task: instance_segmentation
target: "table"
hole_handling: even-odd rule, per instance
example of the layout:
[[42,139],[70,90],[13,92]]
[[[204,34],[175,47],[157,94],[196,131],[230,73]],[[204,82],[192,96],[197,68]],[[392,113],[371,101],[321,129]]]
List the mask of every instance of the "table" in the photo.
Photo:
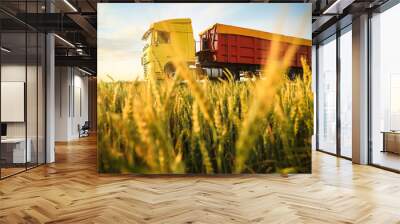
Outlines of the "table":
[[[2,152],[1,153],[2,159],[6,159],[6,163],[11,163],[18,164],[22,163],[31,162],[31,148],[32,142],[30,138],[24,139],[26,138],[4,138],[6,139],[1,139],[1,148]],[[26,142],[28,143],[25,152],[25,146]]]
[[382,152],[390,152],[398,154],[400,154],[400,131],[384,131],[380,133],[384,134],[383,135],[383,148]]

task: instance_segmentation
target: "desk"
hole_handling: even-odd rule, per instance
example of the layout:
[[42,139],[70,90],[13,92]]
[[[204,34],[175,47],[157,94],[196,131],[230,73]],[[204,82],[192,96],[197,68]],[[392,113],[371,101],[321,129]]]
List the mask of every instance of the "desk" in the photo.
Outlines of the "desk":
[[383,148],[382,152],[390,152],[398,154],[400,154],[400,132],[398,131],[385,131],[380,133],[384,134],[383,135]]
[[31,148],[32,142],[30,138],[28,138],[26,142],[28,143],[26,149],[27,149],[25,152],[25,138],[8,138],[4,139],[1,139],[2,151],[2,159],[6,159],[6,163],[12,163],[16,164],[20,163],[31,162]]

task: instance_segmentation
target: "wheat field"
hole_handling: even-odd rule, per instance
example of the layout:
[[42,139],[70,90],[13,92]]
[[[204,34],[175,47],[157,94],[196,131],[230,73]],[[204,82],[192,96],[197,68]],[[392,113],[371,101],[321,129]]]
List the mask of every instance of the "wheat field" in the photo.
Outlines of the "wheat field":
[[179,79],[154,80],[125,82],[113,81],[108,82],[98,81],[98,168],[101,173],[177,174],[198,173],[202,174],[249,173],[311,173],[311,138],[313,131],[313,97],[311,87],[311,71],[303,59],[303,74],[290,81],[284,72],[255,81],[238,82],[231,80],[212,81],[208,80],[198,81],[191,77],[188,71]]

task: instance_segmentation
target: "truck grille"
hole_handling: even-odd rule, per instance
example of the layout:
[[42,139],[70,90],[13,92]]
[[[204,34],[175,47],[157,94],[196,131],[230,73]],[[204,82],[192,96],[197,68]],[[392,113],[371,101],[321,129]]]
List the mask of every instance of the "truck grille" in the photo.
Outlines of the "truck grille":
[[144,73],[145,78],[148,74],[148,64],[145,64],[143,65]]
[[144,75],[146,78],[148,71],[148,65],[147,58],[147,54],[144,54],[141,59],[142,61],[142,63],[144,71]]

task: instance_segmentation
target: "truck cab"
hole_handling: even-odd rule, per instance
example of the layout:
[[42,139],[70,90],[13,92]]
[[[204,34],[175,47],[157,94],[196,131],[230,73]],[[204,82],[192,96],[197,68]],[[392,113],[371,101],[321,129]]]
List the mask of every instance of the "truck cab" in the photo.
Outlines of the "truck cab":
[[183,18],[181,19],[173,19],[156,22],[150,25],[149,29],[144,33],[142,40],[146,41],[146,44],[143,49],[142,60],[142,64],[144,69],[144,73],[146,80],[151,74],[157,79],[162,79],[166,77],[173,77],[175,74],[177,65],[188,65],[186,66],[194,65],[195,61],[195,42],[192,27],[191,20],[187,18]]

